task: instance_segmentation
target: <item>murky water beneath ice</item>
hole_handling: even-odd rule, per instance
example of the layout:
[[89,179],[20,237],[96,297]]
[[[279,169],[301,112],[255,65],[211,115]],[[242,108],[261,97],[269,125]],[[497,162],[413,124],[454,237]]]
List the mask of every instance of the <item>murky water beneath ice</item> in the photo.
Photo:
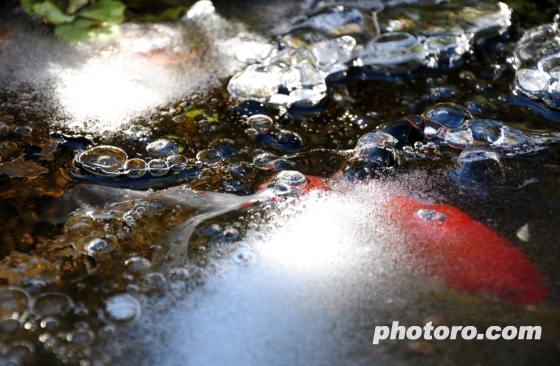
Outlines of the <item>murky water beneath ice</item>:
[[[446,23],[451,11],[443,11],[433,26],[422,8],[397,6],[378,12],[377,19],[383,33],[410,32],[413,42],[400,48],[408,36],[370,43],[378,29],[373,21],[357,28],[352,16],[372,13],[350,3],[342,24],[330,5],[314,16],[304,15],[311,4],[244,4],[233,13],[227,4],[200,2],[182,22],[157,25],[125,25],[117,41],[85,46],[65,46],[38,27],[30,27],[10,4],[2,14],[0,42],[2,72],[0,143],[2,256],[0,275],[5,286],[2,293],[2,362],[28,364],[322,364],[526,364],[528,360],[551,365],[559,359],[558,288],[558,238],[555,227],[559,211],[560,158],[557,149],[560,117],[554,109],[554,63],[545,63],[547,75],[528,79],[519,69],[539,70],[539,59],[556,54],[555,36],[532,42],[531,57],[518,64],[514,57],[522,52],[523,30],[514,19],[521,19],[524,29],[554,21],[543,12],[539,21],[514,11],[510,28],[504,18],[490,18],[490,28],[475,22],[466,14]],[[523,306],[499,300],[492,294],[471,295],[445,286],[437,278],[418,276],[413,267],[396,264],[393,251],[404,234],[387,224],[382,208],[382,198],[396,194],[454,205],[513,243],[544,275],[550,294],[542,304]],[[410,327],[431,320],[443,325],[543,325],[542,341],[395,341],[372,347],[373,328],[396,320]],[[326,193],[319,189],[295,199],[265,200],[243,207],[260,185],[284,169],[328,178],[340,170],[347,176]],[[193,217],[199,219],[180,262],[166,257],[176,228]],[[383,147],[373,144],[380,135],[363,140],[355,151],[359,137],[376,130],[399,135],[402,145]],[[160,191],[184,183],[196,191],[225,193],[207,196],[218,202],[201,204],[191,190]],[[422,114],[429,123],[414,130],[399,118]],[[242,76],[247,64],[260,65],[260,79]],[[347,33],[358,42],[329,42]],[[264,10],[271,27],[264,27],[256,15]],[[251,83],[232,88],[231,76]],[[476,163],[482,159],[487,174],[476,174]],[[278,38],[292,22],[299,25],[286,36]],[[527,223],[530,236],[516,234]],[[467,28],[477,35],[460,38]],[[102,187],[133,188],[134,192]]]

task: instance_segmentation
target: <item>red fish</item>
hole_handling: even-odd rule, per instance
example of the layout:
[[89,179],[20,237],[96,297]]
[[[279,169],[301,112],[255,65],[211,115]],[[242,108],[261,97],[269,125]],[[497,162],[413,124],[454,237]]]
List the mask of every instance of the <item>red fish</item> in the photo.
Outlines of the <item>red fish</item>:
[[[405,238],[404,242],[399,244],[397,261],[409,265],[424,275],[439,278],[445,286],[473,294],[486,293],[494,295],[499,299],[521,304],[532,304],[540,302],[547,298],[548,290],[539,271],[515,246],[482,224],[473,220],[465,213],[456,208],[444,204],[426,205],[404,196],[397,196],[388,201],[383,207],[392,227],[398,228]],[[340,181],[341,175],[328,179],[305,175],[307,182],[300,185],[300,192],[308,192],[312,189],[330,189],[332,181]]]
[[472,294],[485,293],[493,294],[500,299],[520,304],[533,304],[543,301],[548,295],[548,290],[539,271],[516,247],[482,224],[471,219],[468,215],[456,208],[442,204],[426,205],[407,197],[397,196],[387,204],[388,216],[392,224],[401,230],[406,237],[399,255],[407,263],[424,275],[437,277],[448,287],[458,289]]

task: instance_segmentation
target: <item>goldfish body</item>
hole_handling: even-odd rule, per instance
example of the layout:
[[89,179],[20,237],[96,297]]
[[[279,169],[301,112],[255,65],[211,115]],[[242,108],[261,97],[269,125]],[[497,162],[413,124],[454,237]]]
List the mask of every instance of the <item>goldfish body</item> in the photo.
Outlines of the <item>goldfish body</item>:
[[422,274],[439,278],[445,286],[461,290],[471,294],[488,293],[495,295],[500,299],[520,304],[538,303],[547,297],[548,290],[538,270],[516,247],[482,224],[471,219],[468,215],[456,208],[442,204],[426,205],[406,197],[398,196],[386,203],[391,223],[404,233],[405,241],[399,251],[399,256],[403,262],[409,264]]

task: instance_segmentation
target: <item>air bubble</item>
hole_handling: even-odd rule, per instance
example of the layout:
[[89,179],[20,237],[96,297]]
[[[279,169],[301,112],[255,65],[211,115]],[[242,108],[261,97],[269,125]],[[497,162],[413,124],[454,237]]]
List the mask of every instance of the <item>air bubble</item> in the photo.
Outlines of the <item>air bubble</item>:
[[256,115],[250,116],[247,121],[250,127],[254,129],[260,133],[264,133],[268,131],[273,126],[273,122],[271,118],[265,115],[258,114]]
[[169,171],[169,166],[167,161],[163,159],[152,159],[148,164],[148,169],[150,174],[154,176],[162,176],[168,173]]
[[468,123],[472,120],[472,116],[468,110],[461,106],[453,103],[439,103],[428,109],[423,113],[423,117],[427,120],[431,121],[448,128],[455,128],[460,127]]
[[114,175],[122,166],[127,159],[127,154],[122,149],[112,146],[99,146],[83,152],[76,157],[76,162],[85,169],[95,174],[102,175]]
[[178,152],[178,148],[176,144],[172,141],[164,139],[159,139],[147,145],[146,149],[148,153],[152,156],[157,157],[165,157],[176,154]]
[[147,269],[151,267],[151,262],[145,258],[141,257],[131,257],[125,261],[125,266],[126,266],[128,270],[135,272],[140,271]]
[[176,172],[181,171],[187,168],[187,159],[185,156],[181,155],[173,154],[175,155],[168,156],[166,159],[171,169]]
[[94,256],[108,253],[112,251],[113,249],[109,243],[105,239],[99,238],[93,238],[87,242],[84,247],[87,253],[88,254]]
[[421,209],[416,212],[416,216],[424,220],[429,221],[437,222],[441,222],[445,221],[446,217],[445,214],[444,214],[432,209]]
[[0,291],[0,315],[3,317],[11,317],[15,313],[22,314],[26,308],[29,300],[27,293],[22,290],[12,287],[2,287]]
[[41,317],[46,317],[59,315],[63,315],[69,312],[73,305],[72,300],[67,296],[61,293],[56,293],[46,293],[39,296],[34,302],[32,306],[32,311],[36,314]]
[[119,294],[121,295],[116,295],[104,301],[104,313],[108,321],[118,323],[126,323],[131,322],[139,318],[141,314],[141,306],[138,300],[129,294]]
[[0,321],[0,333],[6,335],[10,335],[15,333],[20,329],[21,325],[20,321],[16,319],[5,319]]
[[130,159],[125,162],[123,168],[125,172],[129,177],[134,178],[138,178],[142,176],[146,173],[148,169],[148,165],[144,160],[137,158],[132,158],[134,159]]

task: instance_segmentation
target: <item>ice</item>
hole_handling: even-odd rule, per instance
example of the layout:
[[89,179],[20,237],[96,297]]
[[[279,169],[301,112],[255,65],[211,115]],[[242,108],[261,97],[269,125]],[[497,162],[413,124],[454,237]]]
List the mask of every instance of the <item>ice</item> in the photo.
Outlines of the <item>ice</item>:
[[558,53],[541,59],[538,63],[538,69],[548,74],[552,78],[558,80],[560,79],[560,53]]
[[324,98],[326,94],[317,90],[309,89],[296,89],[289,94],[290,99],[291,103],[298,105],[307,107],[314,106],[318,105]]
[[539,97],[545,92],[550,81],[550,75],[546,72],[540,70],[528,69],[522,69],[517,71],[516,78],[516,89],[532,97]]
[[312,17],[305,22],[303,26],[306,26],[333,37],[348,35],[358,35],[365,34],[370,38],[374,36],[376,31],[374,23],[372,18],[356,9],[341,7],[333,7],[323,12]]
[[[30,105],[48,121],[66,127],[73,126],[91,133],[107,131],[118,131],[125,123],[162,105],[179,100],[194,93],[203,93],[221,85],[221,79],[228,78],[245,65],[234,56],[238,47],[246,42],[266,45],[249,58],[257,58],[271,48],[270,42],[263,37],[250,32],[241,24],[227,20],[210,10],[211,1],[203,1],[195,7],[183,22],[150,24],[146,23],[128,23],[120,26],[120,30],[114,39],[86,44],[67,44],[45,33],[27,26],[27,20],[3,23],[3,35],[0,44],[0,77],[2,88],[18,88],[21,84],[33,85],[37,95],[41,96],[43,102]],[[17,13],[5,16],[17,18]]]
[[447,130],[444,135],[443,140],[451,146],[457,148],[464,149],[470,146],[474,142],[472,134],[471,129],[464,127],[462,128],[458,128]]
[[457,160],[458,168],[454,171],[450,173],[450,177],[458,183],[461,187],[478,191],[480,193],[484,194],[484,190],[503,180],[504,176],[503,167],[499,155],[493,148],[486,144],[477,144],[467,148],[461,152]]
[[337,38],[333,40],[325,41],[313,44],[310,48],[315,58],[319,68],[322,70],[327,70],[337,64],[343,64],[351,60],[352,56],[352,52],[356,44],[356,40],[352,37],[348,36],[342,36],[344,37]]
[[246,98],[259,101],[263,101],[277,93],[278,89],[281,84],[281,82],[278,76],[269,71],[268,67],[258,64],[248,66],[245,70],[244,70],[232,77],[228,85],[228,90],[230,94],[239,98]]
[[536,64],[541,59],[548,56],[551,56],[560,52],[560,34],[556,24],[549,24],[530,29],[528,30],[519,41],[515,51],[515,55],[522,65],[527,65]]
[[424,42],[424,46],[428,54],[438,56],[438,59],[449,57],[455,55],[462,55],[470,49],[469,39],[464,35],[446,35],[436,35],[428,37]]
[[[378,185],[365,187],[323,199],[312,197],[303,200],[299,206],[285,208],[294,215],[286,226],[265,233],[265,238],[259,237],[259,232],[249,233],[247,239],[237,245],[238,249],[222,258],[217,271],[204,277],[204,287],[194,290],[183,300],[177,301],[163,313],[146,305],[141,319],[131,328],[122,332],[116,341],[123,353],[111,363],[117,364],[123,360],[135,365],[140,359],[144,363],[203,365],[273,365],[300,364],[311,365],[344,364],[351,353],[353,364],[372,364],[370,335],[372,324],[382,324],[398,314],[400,321],[425,315],[410,308],[411,304],[418,304],[424,291],[434,291],[437,285],[396,266],[390,258],[393,253],[389,242],[396,243],[403,238],[401,233],[383,225],[385,219],[378,208],[390,187]],[[393,355],[381,353],[374,359],[381,364],[390,364]],[[140,358],[133,348],[145,348]]]
[[418,39],[409,33],[399,32],[382,34],[367,45],[365,52],[361,59],[362,63],[370,67],[374,70],[396,72],[404,72],[411,71],[418,67],[422,64],[425,54],[424,48]]

